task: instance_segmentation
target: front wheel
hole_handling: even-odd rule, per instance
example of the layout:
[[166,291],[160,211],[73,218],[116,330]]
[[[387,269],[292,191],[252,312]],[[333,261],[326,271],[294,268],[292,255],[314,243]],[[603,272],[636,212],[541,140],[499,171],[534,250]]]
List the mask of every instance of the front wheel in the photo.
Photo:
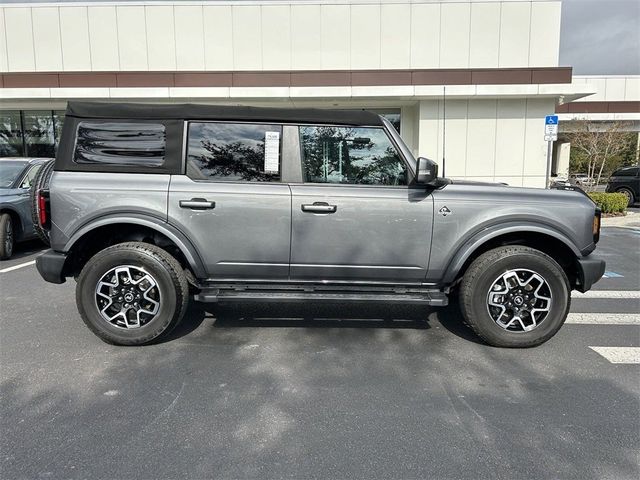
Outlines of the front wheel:
[[525,246],[506,246],[491,250],[481,255],[470,265],[463,278],[460,288],[460,305],[466,322],[480,338],[490,345],[504,347],[529,347],[541,344],[551,338],[562,326],[568,314],[570,305],[570,291],[569,282],[563,269],[552,258],[540,251]]
[[627,197],[627,206],[631,206],[634,204],[635,200],[633,192],[630,189],[626,188],[621,188],[617,190],[617,193],[621,193]]
[[9,214],[5,213],[0,215],[0,259],[7,259],[12,256],[14,247],[14,234],[12,218]]
[[181,320],[187,308],[189,291],[185,274],[178,261],[161,248],[148,244],[136,242],[128,242],[109,247],[99,252],[90,259],[81,271],[76,288],[76,301],[79,312],[86,325],[105,342],[117,345],[141,345],[150,343],[173,330]]

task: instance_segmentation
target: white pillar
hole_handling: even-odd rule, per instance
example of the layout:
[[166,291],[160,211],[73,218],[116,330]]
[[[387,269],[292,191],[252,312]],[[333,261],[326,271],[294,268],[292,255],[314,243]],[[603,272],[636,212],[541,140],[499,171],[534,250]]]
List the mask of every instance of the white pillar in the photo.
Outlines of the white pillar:
[[440,165],[442,160],[442,129],[441,102],[438,100],[421,100],[418,105],[417,110],[418,127],[417,138],[417,147],[418,155],[429,158],[437,162],[440,166],[440,175],[442,172],[442,166]]
[[556,170],[557,176],[560,178],[568,178],[569,173],[570,153],[571,146],[570,142],[561,142],[556,147],[556,159],[557,157]]
[[411,106],[405,106],[401,107],[401,112],[400,135],[415,157],[417,158],[418,154],[418,105],[413,105]]

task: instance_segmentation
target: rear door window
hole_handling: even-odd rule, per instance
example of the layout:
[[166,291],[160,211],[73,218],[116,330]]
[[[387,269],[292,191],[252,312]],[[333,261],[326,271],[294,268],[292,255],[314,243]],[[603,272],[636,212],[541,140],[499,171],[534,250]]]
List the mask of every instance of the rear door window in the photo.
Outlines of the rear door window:
[[282,125],[266,124],[226,123],[208,122],[190,122],[188,133],[187,164],[187,175],[193,179],[200,180],[239,182],[279,182],[281,178],[281,145]]
[[75,149],[73,159],[76,164],[85,164],[142,167],[162,167],[165,161],[166,141],[166,133],[164,124],[149,123],[121,122],[112,121],[106,122],[87,122],[83,121],[78,124]]

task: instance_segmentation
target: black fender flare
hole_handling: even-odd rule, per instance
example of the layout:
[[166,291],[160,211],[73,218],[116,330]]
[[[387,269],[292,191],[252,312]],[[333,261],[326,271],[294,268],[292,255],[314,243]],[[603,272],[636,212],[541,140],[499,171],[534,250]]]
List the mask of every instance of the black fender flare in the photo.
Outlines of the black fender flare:
[[104,216],[93,220],[85,224],[74,232],[64,246],[64,252],[69,252],[73,248],[74,244],[87,234],[96,229],[107,225],[124,224],[144,226],[164,235],[175,243],[187,260],[196,278],[207,278],[206,270],[204,263],[197,250],[187,237],[179,230],[165,221],[151,216],[131,213],[132,214],[120,215],[122,214]]
[[446,269],[443,278],[443,283],[448,284],[452,283],[458,275],[465,263],[477,249],[487,242],[497,237],[512,233],[535,233],[547,235],[560,241],[568,247],[574,254],[577,259],[582,257],[580,250],[575,245],[566,235],[544,224],[532,223],[509,222],[487,228],[471,236],[456,252]]

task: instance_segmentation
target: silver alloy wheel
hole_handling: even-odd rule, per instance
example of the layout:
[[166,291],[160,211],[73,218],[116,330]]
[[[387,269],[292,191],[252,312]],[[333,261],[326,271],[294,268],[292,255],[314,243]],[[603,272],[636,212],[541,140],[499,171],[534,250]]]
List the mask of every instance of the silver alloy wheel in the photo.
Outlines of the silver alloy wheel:
[[13,230],[12,221],[10,220],[5,223],[5,254],[8,258],[12,256],[13,248],[14,244],[13,235]]
[[102,318],[110,324],[116,327],[126,329],[140,328],[154,319],[160,308],[161,302],[161,293],[157,281],[144,268],[128,265],[122,265],[111,269],[100,278],[95,290],[95,297],[96,305]]
[[529,332],[538,326],[549,314],[552,304],[552,293],[547,281],[539,274],[531,270],[525,269],[513,269],[501,274],[493,283],[487,295],[487,308],[490,315],[497,325],[511,332]]
[[625,188],[621,189],[616,193],[620,193],[624,195],[627,199],[627,204],[630,205],[631,205],[632,201],[632,193],[627,189],[623,189]]

